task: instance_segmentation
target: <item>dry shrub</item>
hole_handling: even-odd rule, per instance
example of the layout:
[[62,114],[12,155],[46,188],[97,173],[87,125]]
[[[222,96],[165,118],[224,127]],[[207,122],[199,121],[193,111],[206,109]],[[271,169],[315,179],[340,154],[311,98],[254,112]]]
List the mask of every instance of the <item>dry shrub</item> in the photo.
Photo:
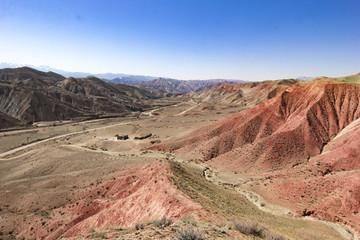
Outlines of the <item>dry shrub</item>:
[[187,225],[197,226],[198,225],[197,221],[195,217],[189,214],[187,214],[183,216],[181,220],[183,220],[181,221]]
[[246,235],[252,235],[254,236],[263,238],[264,237],[264,233],[266,229],[264,226],[262,226],[255,222],[241,221],[234,221],[234,229]]
[[92,238],[95,239],[106,239],[107,238],[106,234],[102,232],[98,233],[97,234],[96,232],[92,234]]
[[206,238],[202,236],[202,232],[193,228],[194,227],[186,227],[188,228],[183,228],[179,230],[175,236],[175,240],[206,240]]
[[264,233],[264,239],[269,240],[287,240],[289,239],[277,233],[267,230]]
[[162,219],[156,220],[154,221],[154,225],[157,227],[162,229],[166,227],[171,225],[173,222],[173,220],[164,216],[165,217],[160,218]]
[[256,222],[252,222],[246,221],[242,220],[244,221],[234,221],[234,229],[246,235],[251,235],[268,240],[286,240],[289,239],[277,233],[270,231],[265,227],[261,225]]
[[140,230],[144,229],[144,224],[142,223],[136,223],[135,228],[136,230]]

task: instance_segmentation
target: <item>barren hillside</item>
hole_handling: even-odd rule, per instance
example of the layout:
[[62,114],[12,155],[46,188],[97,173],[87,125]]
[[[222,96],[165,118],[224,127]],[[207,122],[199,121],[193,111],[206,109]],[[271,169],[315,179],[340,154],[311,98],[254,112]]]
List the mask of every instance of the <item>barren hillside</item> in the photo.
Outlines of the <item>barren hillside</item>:
[[[321,78],[308,82],[298,83],[281,92],[275,97],[253,108],[231,116],[223,120],[193,132],[187,137],[150,148],[174,152],[183,158],[201,161],[220,172],[242,174],[246,176],[263,176],[255,186],[251,187],[260,193],[266,193],[272,203],[283,205],[295,209],[299,215],[305,214],[343,223],[359,229],[357,213],[358,203],[357,197],[360,186],[357,180],[359,155],[356,149],[359,148],[358,135],[358,120],[360,116],[359,100],[360,96],[360,85],[351,83],[345,83],[336,79]],[[268,183],[262,182],[270,176],[272,180]]]

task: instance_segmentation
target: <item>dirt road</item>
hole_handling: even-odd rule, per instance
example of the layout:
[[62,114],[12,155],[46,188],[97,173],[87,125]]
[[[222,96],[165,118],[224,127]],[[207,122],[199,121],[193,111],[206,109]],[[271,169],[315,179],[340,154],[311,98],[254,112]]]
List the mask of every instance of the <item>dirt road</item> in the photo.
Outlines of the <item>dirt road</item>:
[[[60,135],[48,138],[19,147],[13,149],[2,153],[0,153],[0,160],[6,160],[8,159],[4,159],[7,155],[13,154],[19,151],[35,146],[39,144],[58,139],[65,137],[72,136],[79,134],[86,133],[98,130],[109,128],[116,126],[123,125],[131,123],[134,123],[134,121],[129,122],[129,121],[126,122],[118,123],[102,127],[101,127],[74,132]],[[168,108],[170,106],[165,106],[167,107],[163,107],[157,108],[147,112],[143,112],[142,115],[146,115],[150,117],[154,115],[152,114],[156,111]],[[178,116],[183,114],[188,111],[194,108],[196,105],[178,114],[177,114],[173,116]],[[32,131],[35,129],[30,129],[32,130],[20,130],[23,131]],[[102,121],[97,119],[98,120],[89,120],[89,122],[92,121]],[[170,105],[173,106],[177,106],[180,104],[176,104],[174,105]]]
[[[284,216],[289,217],[289,210],[280,206],[274,205],[269,203],[260,195],[252,191],[247,188],[243,187],[243,184],[235,184],[224,182],[218,176],[217,178],[217,173],[208,167],[204,167],[203,174],[206,180],[215,184],[221,185],[227,188],[231,188],[235,190],[241,194],[241,195],[245,196],[247,200],[256,206],[261,210],[278,216]],[[347,240],[358,240],[359,238],[355,232],[355,231],[347,227],[340,224],[335,223],[311,217],[302,217],[307,220],[316,221],[331,227],[337,231]]]
[[130,123],[134,123],[134,121],[126,121],[128,122],[124,122],[110,125],[102,127],[95,128],[86,130],[79,131],[71,133],[64,134],[42,140],[32,143],[19,147],[13,149],[2,153],[0,153],[0,159],[1,160],[8,160],[6,159],[1,159],[2,158],[4,158],[9,155],[36,145],[50,141],[58,139],[65,137],[71,136],[79,134],[86,133],[98,130],[100,130],[117,126],[122,125],[128,124]]

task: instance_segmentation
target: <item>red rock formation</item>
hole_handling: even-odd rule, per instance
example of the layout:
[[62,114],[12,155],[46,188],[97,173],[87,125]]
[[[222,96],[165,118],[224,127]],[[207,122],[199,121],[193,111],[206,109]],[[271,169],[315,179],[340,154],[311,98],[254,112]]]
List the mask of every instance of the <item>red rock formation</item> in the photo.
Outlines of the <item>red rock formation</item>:
[[76,192],[74,198],[76,201],[61,208],[53,210],[49,218],[43,221],[33,221],[38,218],[35,216],[29,216],[26,222],[32,222],[31,226],[25,223],[17,229],[16,234],[18,238],[35,238],[56,239],[62,235],[71,236],[76,236],[79,234],[87,234],[91,228],[96,229],[101,227],[118,226],[128,227],[151,220],[159,219],[164,216],[177,220],[185,214],[189,212],[193,213],[197,212],[204,213],[199,204],[195,203],[179,191],[169,180],[170,172],[168,164],[164,161],[157,161],[140,168],[134,169],[130,171],[121,177],[95,187],[89,191]]
[[360,174],[358,170],[360,166],[360,85],[337,82],[331,79],[318,79],[310,82],[296,84],[273,98],[253,108],[231,116],[224,120],[196,131],[188,138],[174,142],[153,147],[158,149],[174,151],[186,159],[201,159],[218,171],[247,173],[247,175],[260,177],[259,185],[255,184],[252,189],[262,195],[269,201],[289,208],[301,215],[306,214],[348,225],[360,231],[360,219],[359,215],[360,203]]
[[292,85],[299,81],[292,79],[285,79],[283,80],[271,81],[255,82],[245,83],[233,85],[222,85],[218,87],[196,93],[191,94],[191,98],[200,101],[204,102],[217,103],[232,104],[241,105],[247,108],[253,107],[267,100],[272,98]]
[[199,130],[186,139],[165,145],[160,145],[153,148],[183,152],[190,158],[200,158],[208,162],[208,164],[220,170],[247,171],[259,171],[280,169],[286,167],[290,167],[295,164],[307,162],[309,158],[320,154],[324,145],[337,135],[341,130],[354,120],[360,117],[359,101],[360,97],[360,85],[341,83],[329,81],[313,81],[295,85],[273,98],[253,108],[234,115],[224,120]]
[[350,226],[360,232],[360,217],[359,213],[360,205],[360,174],[359,170],[360,166],[360,119],[358,119],[344,129],[333,139],[325,146],[321,154],[310,159],[308,163],[294,167],[285,173],[279,174],[272,176],[272,181],[257,187],[257,191],[266,195],[271,201],[284,205],[301,214],[305,208],[312,212],[312,216],[336,222],[340,222]]

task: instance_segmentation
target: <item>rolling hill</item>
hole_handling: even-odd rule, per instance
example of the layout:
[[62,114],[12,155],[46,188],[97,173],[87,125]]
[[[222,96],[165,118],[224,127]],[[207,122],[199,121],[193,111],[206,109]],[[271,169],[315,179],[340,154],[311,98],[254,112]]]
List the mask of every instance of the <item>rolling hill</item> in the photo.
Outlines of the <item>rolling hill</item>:
[[147,107],[142,101],[146,99],[157,99],[165,96],[167,94],[160,91],[141,89],[136,87],[119,84],[109,84],[95,77],[83,78],[66,78],[58,74],[51,72],[43,72],[30,68],[25,67],[13,69],[0,69],[0,112],[11,118],[24,122],[61,120],[79,117],[99,116],[101,115],[127,113],[134,111],[141,111]]
[[190,97],[197,102],[206,102],[213,103],[232,104],[243,105],[249,108],[253,107],[275,96],[286,89],[299,81],[292,79],[282,79],[284,80],[271,81],[253,82],[237,84],[230,85],[226,84],[211,89],[207,89],[199,92],[190,94]]
[[197,92],[205,89],[209,89],[215,87],[225,84],[237,84],[244,81],[216,79],[212,80],[181,80],[162,78],[158,78],[150,81],[145,81],[134,83],[132,84],[136,86],[141,86],[149,88],[153,88],[161,90],[165,92],[182,94],[186,93]]
[[201,161],[217,171],[225,173],[242,174],[250,177],[252,183],[248,186],[262,195],[270,202],[287,207],[295,211],[300,215],[310,215],[351,226],[360,232],[358,210],[359,206],[358,197],[360,190],[358,171],[359,165],[359,147],[360,89],[360,85],[347,82],[354,82],[352,76],[350,81],[346,81],[342,78],[337,79],[321,77],[308,82],[297,83],[280,92],[274,97],[252,108],[231,116],[221,121],[195,131],[188,136],[150,148],[175,152],[184,159],[189,159]]

